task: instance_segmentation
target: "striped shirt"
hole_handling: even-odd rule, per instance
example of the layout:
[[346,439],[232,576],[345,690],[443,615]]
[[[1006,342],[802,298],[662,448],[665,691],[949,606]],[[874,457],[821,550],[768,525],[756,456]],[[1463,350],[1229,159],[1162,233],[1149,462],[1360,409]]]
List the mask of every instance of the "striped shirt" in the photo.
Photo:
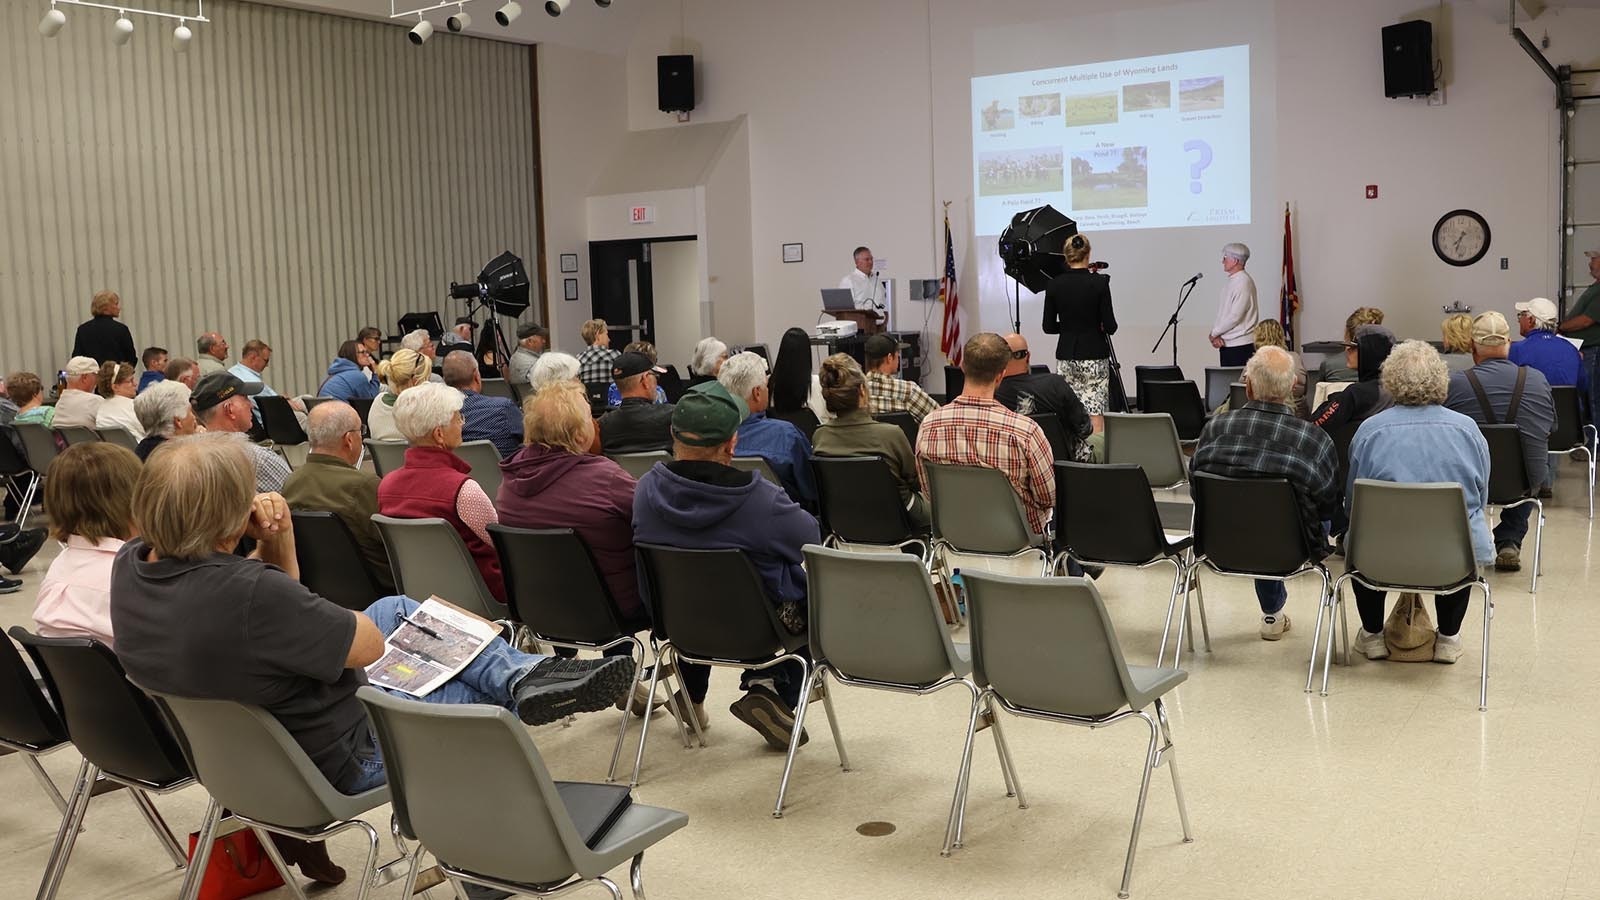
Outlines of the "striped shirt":
[[1055,483],[1051,448],[1040,426],[1030,419],[1006,408],[995,400],[961,395],[947,405],[934,410],[922,421],[916,448],[918,476],[925,492],[928,484],[924,463],[928,462],[998,469],[1005,474],[1022,503],[1031,529],[1037,534],[1043,534],[1055,501]]
[[920,422],[930,413],[940,407],[920,386],[912,382],[876,371],[867,372],[867,385],[871,414],[876,415],[904,411],[909,413]]

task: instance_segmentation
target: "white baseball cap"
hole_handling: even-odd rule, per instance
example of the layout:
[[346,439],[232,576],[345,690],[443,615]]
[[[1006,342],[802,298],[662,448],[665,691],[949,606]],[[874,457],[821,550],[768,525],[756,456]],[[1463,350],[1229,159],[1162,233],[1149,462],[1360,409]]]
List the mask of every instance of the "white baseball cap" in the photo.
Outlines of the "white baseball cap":
[[1560,317],[1555,303],[1546,298],[1537,297],[1525,302],[1519,302],[1515,304],[1515,309],[1520,313],[1526,313],[1533,318],[1542,322],[1554,322]]
[[99,373],[100,365],[94,359],[82,356],[75,356],[70,359],[65,367],[65,371],[70,378]]

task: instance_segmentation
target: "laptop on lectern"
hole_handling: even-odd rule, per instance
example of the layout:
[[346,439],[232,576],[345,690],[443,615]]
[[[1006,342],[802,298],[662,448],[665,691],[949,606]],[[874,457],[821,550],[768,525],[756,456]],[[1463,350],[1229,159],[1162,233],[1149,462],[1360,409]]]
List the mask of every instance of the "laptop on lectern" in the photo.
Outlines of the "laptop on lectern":
[[826,288],[821,290],[821,296],[824,310],[829,312],[838,311],[856,311],[852,291],[847,288]]

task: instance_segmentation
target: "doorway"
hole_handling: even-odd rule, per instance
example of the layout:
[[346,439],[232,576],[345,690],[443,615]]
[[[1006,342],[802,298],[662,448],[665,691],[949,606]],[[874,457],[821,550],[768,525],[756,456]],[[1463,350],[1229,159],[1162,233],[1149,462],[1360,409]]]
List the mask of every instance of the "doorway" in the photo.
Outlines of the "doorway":
[[627,344],[639,340],[657,343],[657,325],[652,244],[696,240],[695,236],[685,236],[589,242],[592,317],[606,320],[613,348],[620,349]]

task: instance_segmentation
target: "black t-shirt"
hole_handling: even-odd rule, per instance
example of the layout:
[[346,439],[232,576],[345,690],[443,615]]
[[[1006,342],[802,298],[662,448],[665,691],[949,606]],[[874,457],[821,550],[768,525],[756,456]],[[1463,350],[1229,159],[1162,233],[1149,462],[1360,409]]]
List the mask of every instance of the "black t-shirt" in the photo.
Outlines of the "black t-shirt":
[[344,666],[355,635],[354,614],[318,596],[274,566],[217,552],[199,561],[148,560],[148,547],[136,538],[119,551],[113,567],[110,610],[117,655],[132,680],[154,691],[196,698],[232,700],[261,707],[274,714],[334,785],[356,776],[356,754],[371,755],[371,741],[364,710],[353,694],[366,680],[364,671]]
[[1092,432],[1092,423],[1081,402],[1062,376],[1049,373],[1025,373],[1004,378],[995,389],[995,399],[1007,408],[1022,415],[1053,413],[1062,424],[1064,430],[1074,444],[1087,438]]

